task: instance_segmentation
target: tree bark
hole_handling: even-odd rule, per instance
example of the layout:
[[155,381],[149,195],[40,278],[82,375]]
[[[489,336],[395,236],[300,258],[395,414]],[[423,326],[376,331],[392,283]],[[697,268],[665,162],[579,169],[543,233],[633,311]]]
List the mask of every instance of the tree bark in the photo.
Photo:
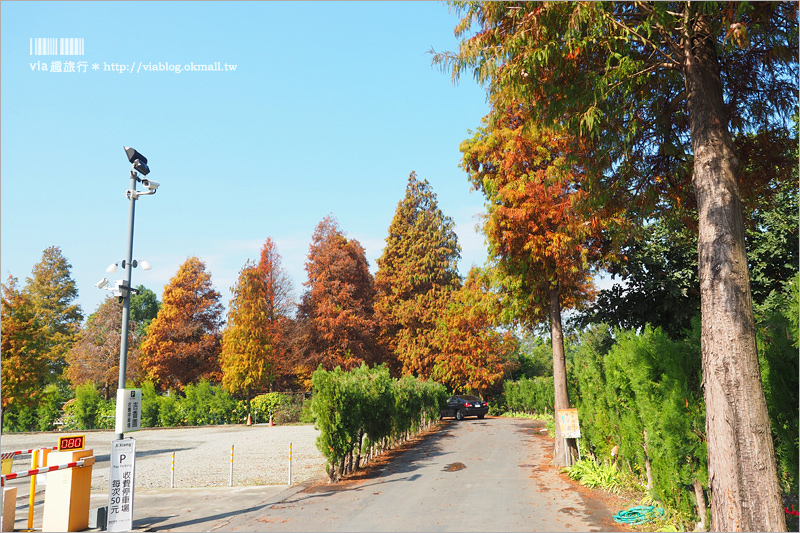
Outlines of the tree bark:
[[647,482],[646,489],[650,491],[653,487],[653,483],[652,468],[648,448],[648,443],[647,432],[645,429],[643,432],[643,439],[644,441],[643,448],[645,459],[645,466]]
[[786,531],[784,511],[782,506],[770,425],[758,364],[754,322],[745,247],[743,218],[737,176],[738,163],[728,129],[715,45],[706,16],[688,13],[691,7],[687,6],[686,29],[683,66],[694,158],[694,185],[699,215],[698,264],[701,293],[702,332],[701,337],[703,378],[708,446],[708,467],[712,528],[717,531]]
[[696,526],[696,531],[707,531],[706,518],[707,510],[703,488],[700,482],[696,479],[692,481],[697,505],[699,521]]
[[356,471],[360,468],[361,464],[362,449],[364,433],[360,430],[358,438],[357,451],[355,462],[355,467],[354,471]]
[[562,439],[557,410],[571,408],[568,395],[566,368],[561,317],[560,296],[560,289],[557,287],[550,289],[549,294],[551,334],[551,339],[553,355],[554,401],[556,423],[555,428],[555,443],[553,464],[557,466],[569,466],[577,460],[577,448],[576,439]]

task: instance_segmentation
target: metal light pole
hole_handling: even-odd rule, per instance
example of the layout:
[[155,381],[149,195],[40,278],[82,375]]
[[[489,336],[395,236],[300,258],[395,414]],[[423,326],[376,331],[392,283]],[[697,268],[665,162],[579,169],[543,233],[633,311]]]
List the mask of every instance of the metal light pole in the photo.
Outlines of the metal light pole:
[[[123,284],[120,288],[120,297],[123,304],[121,332],[119,377],[117,397],[117,407],[115,423],[116,427],[116,441],[124,438],[123,429],[125,425],[125,414],[121,408],[123,395],[119,392],[125,389],[128,346],[128,334],[130,314],[130,301],[133,290],[131,285],[132,269],[138,264],[133,258],[134,221],[136,200],[139,196],[155,194],[160,183],[140,177],[148,175],[150,171],[147,165],[147,159],[133,148],[124,147],[127,156],[132,165],[130,173],[130,187],[126,194],[129,201],[127,256],[121,265],[125,271]],[[148,190],[139,193],[136,189],[137,182],[141,182]]]
[[[118,389],[124,389],[126,384],[126,371],[127,361],[129,317],[130,313],[131,287],[133,252],[134,224],[135,207],[137,198],[136,190],[137,176],[136,171],[132,169],[130,173],[129,208],[127,254],[126,260],[123,264],[125,284],[128,289],[123,291],[123,303],[121,333],[119,374]],[[123,440],[123,434],[119,428],[123,427],[123,422],[120,418],[120,410],[117,410],[116,422],[116,440]],[[120,401],[118,392],[118,402]]]

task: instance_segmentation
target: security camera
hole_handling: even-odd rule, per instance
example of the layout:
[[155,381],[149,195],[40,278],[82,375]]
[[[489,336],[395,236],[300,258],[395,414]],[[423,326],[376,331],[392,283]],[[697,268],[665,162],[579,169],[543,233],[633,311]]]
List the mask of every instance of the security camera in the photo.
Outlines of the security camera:
[[158,189],[160,185],[161,184],[157,182],[152,180],[144,179],[141,182],[145,187],[152,191],[154,191]]
[[100,281],[95,284],[96,287],[100,289],[103,289],[107,287],[109,283],[107,279],[108,278],[102,278]]

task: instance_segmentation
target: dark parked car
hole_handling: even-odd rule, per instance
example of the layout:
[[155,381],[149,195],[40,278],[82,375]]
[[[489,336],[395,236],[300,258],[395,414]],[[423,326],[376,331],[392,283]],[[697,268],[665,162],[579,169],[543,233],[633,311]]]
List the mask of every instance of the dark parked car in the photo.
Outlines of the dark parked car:
[[461,420],[465,417],[470,416],[476,416],[482,420],[489,411],[488,403],[475,396],[467,395],[457,395],[448,398],[446,407],[441,412],[441,417],[450,416],[454,416],[457,420]]

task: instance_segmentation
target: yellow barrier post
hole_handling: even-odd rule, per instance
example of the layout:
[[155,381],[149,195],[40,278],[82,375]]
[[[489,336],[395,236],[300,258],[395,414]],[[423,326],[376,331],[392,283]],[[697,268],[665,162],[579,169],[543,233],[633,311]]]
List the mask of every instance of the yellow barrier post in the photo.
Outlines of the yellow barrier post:
[[[29,511],[28,512],[28,522],[27,529],[32,531],[33,527],[34,510],[36,486],[36,475],[32,475],[30,478]],[[38,462],[39,454],[39,449],[33,450],[32,455],[31,469],[37,469],[39,466]]]
[[290,443],[289,448],[289,468],[288,485],[291,486],[292,484],[292,443]]
[[172,453],[171,467],[171,471],[170,488],[174,488],[174,482],[175,462],[175,452]]
[[233,477],[233,473],[234,451],[234,445],[231,446],[230,461],[230,469],[229,482],[229,486],[232,487]]

